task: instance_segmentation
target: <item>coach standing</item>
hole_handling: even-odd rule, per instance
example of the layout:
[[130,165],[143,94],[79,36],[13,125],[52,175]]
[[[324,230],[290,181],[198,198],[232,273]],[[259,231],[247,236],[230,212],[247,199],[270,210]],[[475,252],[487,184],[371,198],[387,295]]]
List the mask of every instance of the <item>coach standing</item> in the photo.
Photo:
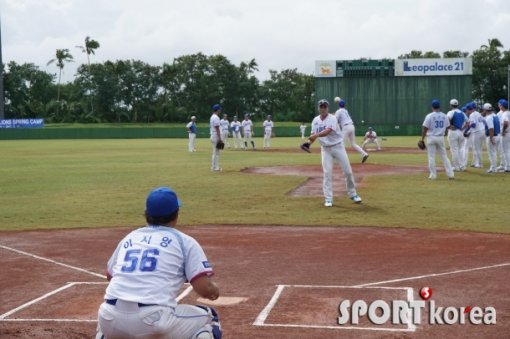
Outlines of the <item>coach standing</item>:
[[435,159],[436,153],[439,153],[441,158],[447,175],[449,179],[454,179],[454,173],[450,162],[447,156],[446,152],[444,139],[446,132],[446,130],[450,125],[448,117],[444,113],[440,111],[440,104],[439,100],[434,99],[431,104],[432,108],[432,112],[427,115],[422,125],[422,135],[421,140],[424,140],[427,136],[427,142],[428,164],[430,173],[429,178],[431,180],[436,180],[437,174]]
[[188,148],[189,152],[195,152],[196,150],[195,146],[196,138],[196,117],[192,115],[191,120],[186,126],[188,131],[189,137],[189,141]]

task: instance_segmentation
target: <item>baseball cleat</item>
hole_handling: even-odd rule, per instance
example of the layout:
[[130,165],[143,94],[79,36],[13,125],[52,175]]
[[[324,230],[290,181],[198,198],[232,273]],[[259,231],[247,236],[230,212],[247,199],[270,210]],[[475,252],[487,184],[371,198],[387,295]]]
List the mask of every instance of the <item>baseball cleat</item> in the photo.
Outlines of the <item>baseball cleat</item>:
[[362,159],[361,163],[363,164],[368,159],[369,155],[367,154],[363,156]]
[[332,200],[326,199],[324,205],[326,207],[332,207],[333,205]]
[[350,198],[354,203],[361,203],[362,201],[361,197],[359,195],[355,195]]

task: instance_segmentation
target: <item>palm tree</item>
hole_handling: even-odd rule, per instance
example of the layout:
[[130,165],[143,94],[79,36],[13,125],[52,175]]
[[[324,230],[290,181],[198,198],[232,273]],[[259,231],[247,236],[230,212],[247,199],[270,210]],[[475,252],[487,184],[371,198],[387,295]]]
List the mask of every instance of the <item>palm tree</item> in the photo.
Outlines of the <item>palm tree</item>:
[[71,62],[73,61],[73,57],[70,53],[68,49],[57,49],[56,52],[56,58],[52,59],[48,61],[47,65],[49,65],[55,62],[56,62],[56,64],[59,69],[59,74],[57,90],[57,115],[58,117],[58,113],[60,104],[60,90],[61,74],[66,62]]
[[[76,47],[81,49],[83,53],[87,53],[88,76],[90,81],[91,74],[90,63],[90,54],[95,54],[95,50],[99,48],[100,46],[99,42],[95,41],[88,36],[85,39],[85,45],[83,46],[76,46]],[[94,112],[92,95],[90,98],[91,109],[91,113],[93,113]]]
[[496,49],[500,47],[503,47],[502,43],[496,38],[492,39],[488,39],[488,45],[482,45],[481,48],[486,49]]

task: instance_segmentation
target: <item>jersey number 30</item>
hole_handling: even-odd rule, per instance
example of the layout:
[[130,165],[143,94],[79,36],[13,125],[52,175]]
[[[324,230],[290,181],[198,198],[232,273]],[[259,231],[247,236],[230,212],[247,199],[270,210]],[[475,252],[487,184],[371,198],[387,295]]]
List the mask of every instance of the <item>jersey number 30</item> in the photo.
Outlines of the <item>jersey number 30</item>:
[[140,249],[127,250],[124,260],[127,263],[121,269],[122,272],[131,272],[135,271],[138,266],[139,271],[146,272],[155,271],[157,264],[157,258],[155,257],[159,255],[159,249],[146,249],[142,254]]

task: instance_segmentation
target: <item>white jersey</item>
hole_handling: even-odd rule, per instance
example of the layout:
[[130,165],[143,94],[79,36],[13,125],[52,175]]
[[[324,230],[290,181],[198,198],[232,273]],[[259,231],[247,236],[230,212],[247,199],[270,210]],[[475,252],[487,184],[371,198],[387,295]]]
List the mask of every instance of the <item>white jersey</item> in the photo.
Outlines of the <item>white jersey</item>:
[[354,123],[348,112],[345,108],[340,108],[340,109],[336,111],[335,116],[338,121],[338,123],[342,129],[343,126],[349,125]]
[[220,129],[222,132],[227,131],[228,131],[230,123],[229,122],[227,119],[221,119],[220,122]]
[[327,136],[322,137],[318,138],[321,146],[331,146],[339,144],[343,142],[342,133],[337,121],[336,117],[332,114],[328,113],[328,114],[324,120],[322,120],[320,115],[315,117],[312,122],[311,131],[312,134],[317,134],[328,128],[332,130]]
[[503,127],[505,122],[506,122],[508,126],[507,129],[505,136],[503,136],[507,138],[510,137],[510,111],[508,110],[507,110],[503,112],[501,119],[501,133],[503,133]]
[[368,131],[367,133],[366,131],[365,137],[370,140],[373,140],[377,138],[377,133],[374,131]]
[[240,132],[241,124],[239,121],[232,121],[230,125],[231,129],[233,133],[238,133]]
[[484,119],[482,115],[477,111],[473,111],[469,116],[469,124],[475,124],[475,126],[473,132],[485,132],[485,128]]
[[263,127],[265,132],[267,133],[269,132],[270,134],[274,125],[272,121],[268,120],[265,120],[263,123]]
[[241,125],[242,125],[244,132],[247,133],[251,132],[252,125],[253,125],[252,121],[248,119],[249,120],[244,119],[246,120],[243,120]]
[[427,136],[445,136],[445,131],[450,125],[449,119],[447,117],[443,112],[430,112],[426,117],[422,125],[424,127],[428,128]]
[[210,135],[212,136],[216,136],[216,131],[215,127],[220,126],[220,121],[219,117],[216,114],[212,114],[210,120]]
[[146,304],[155,304],[172,307],[177,307],[176,298],[184,282],[193,280],[202,276],[210,276],[214,274],[202,249],[195,239],[171,227],[150,225],[133,231],[121,240],[108,263],[107,269],[112,278],[106,290],[105,299],[118,299]]

